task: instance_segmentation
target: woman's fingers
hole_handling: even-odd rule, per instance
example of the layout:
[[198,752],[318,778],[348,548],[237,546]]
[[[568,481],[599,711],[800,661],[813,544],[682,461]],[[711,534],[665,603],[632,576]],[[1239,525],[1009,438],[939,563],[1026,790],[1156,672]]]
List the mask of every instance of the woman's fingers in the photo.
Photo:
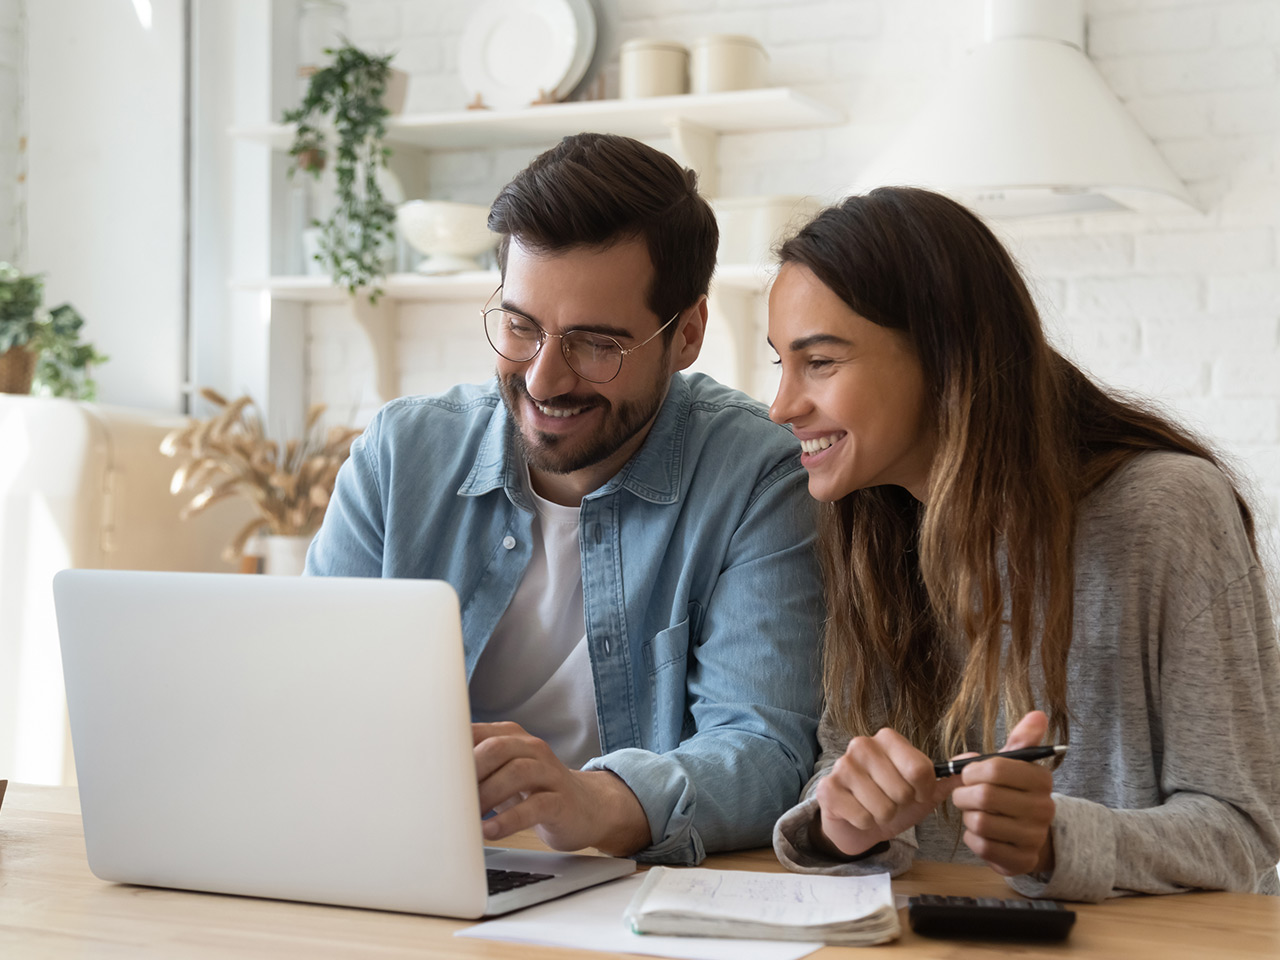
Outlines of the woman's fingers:
[[1010,750],[1041,745],[1048,731],[1048,719],[1046,714],[1039,710],[1033,710],[1026,714],[1008,734],[1003,750]]
[[855,737],[816,790],[824,833],[840,850],[850,854],[860,853],[916,824],[934,808],[940,797],[931,761],[895,731],[883,728],[874,737]]
[[967,846],[999,872],[1010,875],[1035,871],[1052,862],[1051,829],[1055,808],[1051,795],[1053,780],[1051,770],[1028,762],[1002,758],[995,758],[966,766],[959,777],[961,784],[952,791],[952,800],[961,812],[965,830],[964,840]]

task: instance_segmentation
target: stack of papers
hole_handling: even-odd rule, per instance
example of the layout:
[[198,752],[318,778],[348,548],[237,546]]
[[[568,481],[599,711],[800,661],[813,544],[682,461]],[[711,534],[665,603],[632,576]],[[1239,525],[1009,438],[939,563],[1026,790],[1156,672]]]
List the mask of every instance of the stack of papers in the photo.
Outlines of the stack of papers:
[[455,932],[455,936],[619,953],[638,954],[683,960],[800,960],[822,947],[817,942],[752,941],[683,936],[677,937],[634,934],[623,919],[624,910],[642,883],[642,876],[633,875]]
[[801,941],[819,941],[831,944],[868,945],[891,941],[901,934],[888,874],[844,877],[656,867],[649,870],[623,917],[635,933]]

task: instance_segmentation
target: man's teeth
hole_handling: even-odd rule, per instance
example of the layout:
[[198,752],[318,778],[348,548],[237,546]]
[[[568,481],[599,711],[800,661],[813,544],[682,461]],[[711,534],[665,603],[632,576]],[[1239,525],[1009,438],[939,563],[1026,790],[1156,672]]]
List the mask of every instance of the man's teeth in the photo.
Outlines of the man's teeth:
[[839,434],[820,438],[801,440],[802,451],[807,454],[814,454],[829,447],[838,440],[840,435]]
[[580,413],[586,407],[580,407],[571,409],[555,407],[549,407],[535,402],[535,405],[540,412],[545,415],[557,418],[566,418]]

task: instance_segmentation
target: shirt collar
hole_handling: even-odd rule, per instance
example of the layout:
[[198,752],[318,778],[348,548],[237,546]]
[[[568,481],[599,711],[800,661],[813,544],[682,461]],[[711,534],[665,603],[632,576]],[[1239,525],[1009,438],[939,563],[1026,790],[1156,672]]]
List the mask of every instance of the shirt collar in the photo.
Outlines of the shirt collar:
[[[690,388],[684,376],[679,373],[672,376],[663,404],[642,446],[620,471],[600,488],[588,495],[588,499],[607,495],[625,488],[637,496],[655,503],[671,503],[678,499],[682,464],[681,449],[683,445],[690,404]],[[533,510],[522,480],[525,467],[514,434],[514,425],[500,395],[481,438],[471,470],[458,490],[459,496],[479,496],[503,487],[512,503],[523,509]]]

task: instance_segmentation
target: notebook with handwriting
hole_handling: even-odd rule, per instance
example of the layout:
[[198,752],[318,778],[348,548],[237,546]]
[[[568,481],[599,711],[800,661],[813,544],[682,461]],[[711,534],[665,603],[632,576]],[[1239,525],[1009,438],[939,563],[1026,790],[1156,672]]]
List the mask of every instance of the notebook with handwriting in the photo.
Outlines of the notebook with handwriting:
[[891,941],[901,934],[888,874],[845,877],[684,868],[652,867],[623,916],[633,931],[637,933],[809,941],[849,945],[869,945]]

